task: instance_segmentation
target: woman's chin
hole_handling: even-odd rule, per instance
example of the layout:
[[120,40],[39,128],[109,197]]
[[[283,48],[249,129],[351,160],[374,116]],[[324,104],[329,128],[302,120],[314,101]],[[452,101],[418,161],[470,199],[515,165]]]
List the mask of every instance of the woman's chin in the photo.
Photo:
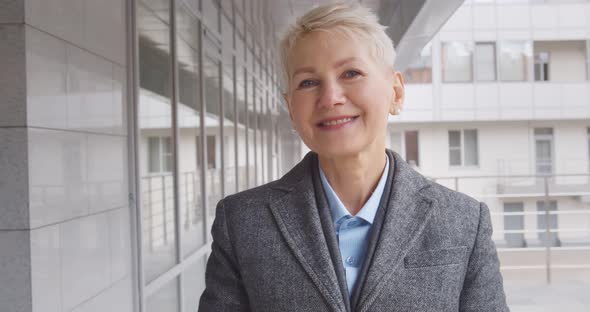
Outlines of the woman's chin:
[[334,158],[344,157],[356,155],[362,152],[364,150],[348,143],[342,142],[331,142],[329,143],[320,145],[317,149],[314,150],[317,154],[323,157]]

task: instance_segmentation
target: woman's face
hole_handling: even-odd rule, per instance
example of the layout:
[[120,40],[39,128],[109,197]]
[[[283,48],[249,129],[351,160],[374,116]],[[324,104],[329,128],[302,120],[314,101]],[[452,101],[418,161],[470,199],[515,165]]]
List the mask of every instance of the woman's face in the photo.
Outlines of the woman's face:
[[285,96],[294,127],[308,147],[320,155],[327,157],[352,156],[361,152],[383,150],[388,119],[388,115],[396,106],[401,108],[403,100],[403,82],[400,74],[387,67],[373,57],[366,43],[335,32],[312,32],[299,40],[293,48],[289,57],[290,80],[289,89]]

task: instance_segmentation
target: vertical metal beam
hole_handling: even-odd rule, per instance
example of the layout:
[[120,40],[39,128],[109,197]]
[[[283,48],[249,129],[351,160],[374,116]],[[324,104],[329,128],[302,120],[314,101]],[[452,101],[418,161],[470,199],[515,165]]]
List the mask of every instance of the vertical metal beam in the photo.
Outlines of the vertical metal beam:
[[[173,165],[173,191],[174,203],[173,207],[174,217],[174,222],[176,258],[175,264],[182,263],[182,238],[180,220],[181,216],[180,211],[180,202],[179,189],[180,185],[179,158],[179,136],[178,113],[178,102],[179,97],[178,86],[177,46],[176,38],[176,0],[169,0],[169,5],[170,9],[169,16],[170,24],[169,26],[171,66],[171,85],[172,89],[171,98],[172,109],[173,145],[174,160]],[[178,295],[177,297],[180,310],[182,312],[183,308],[182,273],[177,277],[176,282]],[[163,200],[165,204],[166,199]]]
[[547,284],[551,284],[551,250],[549,217],[549,199],[548,178],[550,178],[546,176],[544,177],[545,205],[545,220],[546,226],[545,230],[546,236],[546,278]]
[[[199,153],[198,160],[200,164],[201,184],[201,201],[203,213],[202,217],[203,219],[203,236],[204,234],[206,244],[210,243],[207,228],[208,230],[208,209],[206,172],[207,168],[206,159],[206,141],[205,116],[206,112],[205,105],[205,98],[204,94],[205,88],[203,76],[204,76],[203,63],[203,55],[204,57],[203,48],[203,22],[200,18],[198,24],[199,25],[198,38],[199,45],[198,49],[199,75],[199,100],[200,110],[199,114],[200,120],[200,149],[201,153]],[[202,3],[200,8],[202,12]]]
[[145,302],[143,293],[144,287],[144,283],[142,245],[142,218],[139,176],[139,155],[138,157],[139,145],[138,141],[139,133],[138,126],[139,68],[138,37],[136,19],[136,0],[126,1],[126,66],[126,91],[127,106],[128,151],[129,202],[130,216],[130,230],[132,262],[132,271],[133,281],[132,285],[133,301],[133,311],[140,312],[144,311]]

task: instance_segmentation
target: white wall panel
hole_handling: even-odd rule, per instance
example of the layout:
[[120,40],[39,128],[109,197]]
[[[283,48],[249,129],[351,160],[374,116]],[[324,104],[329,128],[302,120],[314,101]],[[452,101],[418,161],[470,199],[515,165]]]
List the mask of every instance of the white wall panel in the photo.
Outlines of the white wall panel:
[[496,11],[496,6],[492,5],[473,5],[473,28],[476,30],[488,30],[496,28],[496,18],[497,20]]
[[62,277],[63,310],[69,311],[76,306],[92,297],[109,286],[110,280],[110,262],[108,214],[102,213],[82,218],[71,220],[60,225],[62,272]]
[[467,6],[461,6],[455,12],[443,27],[442,29],[445,31],[462,30],[469,28],[472,24],[472,12],[471,7]]
[[532,116],[532,85],[529,83],[501,83],[499,86],[501,114],[502,119],[530,119]]
[[27,73],[27,124],[32,126],[63,129],[67,129],[67,103],[66,88],[67,74],[66,43],[52,36],[32,28],[26,27]]
[[28,132],[29,165],[29,203],[31,227],[37,227],[85,215],[88,213],[88,177],[86,168],[87,158],[86,134],[63,131],[30,128]]
[[128,198],[127,154],[127,143],[125,137],[89,134],[87,137],[87,143],[88,153],[86,167],[88,178],[88,191],[89,213],[92,213],[127,206]]
[[559,27],[559,10],[556,10],[555,5],[535,5],[531,7],[531,26],[534,28],[547,28],[554,29]]
[[405,111],[412,110],[416,110],[433,109],[433,89],[431,84],[406,84],[405,91],[405,97],[403,109]]
[[474,107],[474,85],[470,83],[448,83],[441,86],[441,111],[445,112],[445,110],[450,108],[455,109],[462,108],[462,109]]
[[33,312],[62,312],[61,300],[62,296],[61,279],[61,256],[60,252],[61,246],[61,241],[59,228],[59,224],[56,224],[35,229],[31,231],[31,239],[30,243],[31,253],[31,262],[32,304]]
[[522,29],[530,27],[530,13],[529,6],[525,5],[502,5],[497,7],[497,14],[498,28],[505,29]]
[[582,28],[588,25],[585,23],[587,22],[584,7],[588,5],[585,4],[566,4],[558,6],[559,22],[561,27],[567,28],[578,27]]
[[48,33],[72,43],[81,46],[84,40],[84,21],[85,15],[84,9],[86,1],[76,0],[25,0],[26,8],[26,14],[25,19],[27,23]]

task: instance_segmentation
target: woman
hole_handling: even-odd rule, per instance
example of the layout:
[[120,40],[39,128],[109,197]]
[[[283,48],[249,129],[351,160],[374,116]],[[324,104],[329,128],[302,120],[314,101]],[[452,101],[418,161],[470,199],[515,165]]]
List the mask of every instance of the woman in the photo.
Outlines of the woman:
[[407,165],[399,155],[384,148],[388,114],[399,114],[403,103],[404,89],[402,76],[393,70],[395,53],[392,43],[374,14],[359,6],[335,4],[316,8],[298,19],[281,42],[282,59],[287,87],[285,98],[294,128],[311,151],[305,158],[280,180],[224,198],[218,205],[212,230],[213,242],[206,274],[206,288],[200,300],[200,311],[507,311],[496,250],[492,240],[489,210],[483,203],[429,181]]

